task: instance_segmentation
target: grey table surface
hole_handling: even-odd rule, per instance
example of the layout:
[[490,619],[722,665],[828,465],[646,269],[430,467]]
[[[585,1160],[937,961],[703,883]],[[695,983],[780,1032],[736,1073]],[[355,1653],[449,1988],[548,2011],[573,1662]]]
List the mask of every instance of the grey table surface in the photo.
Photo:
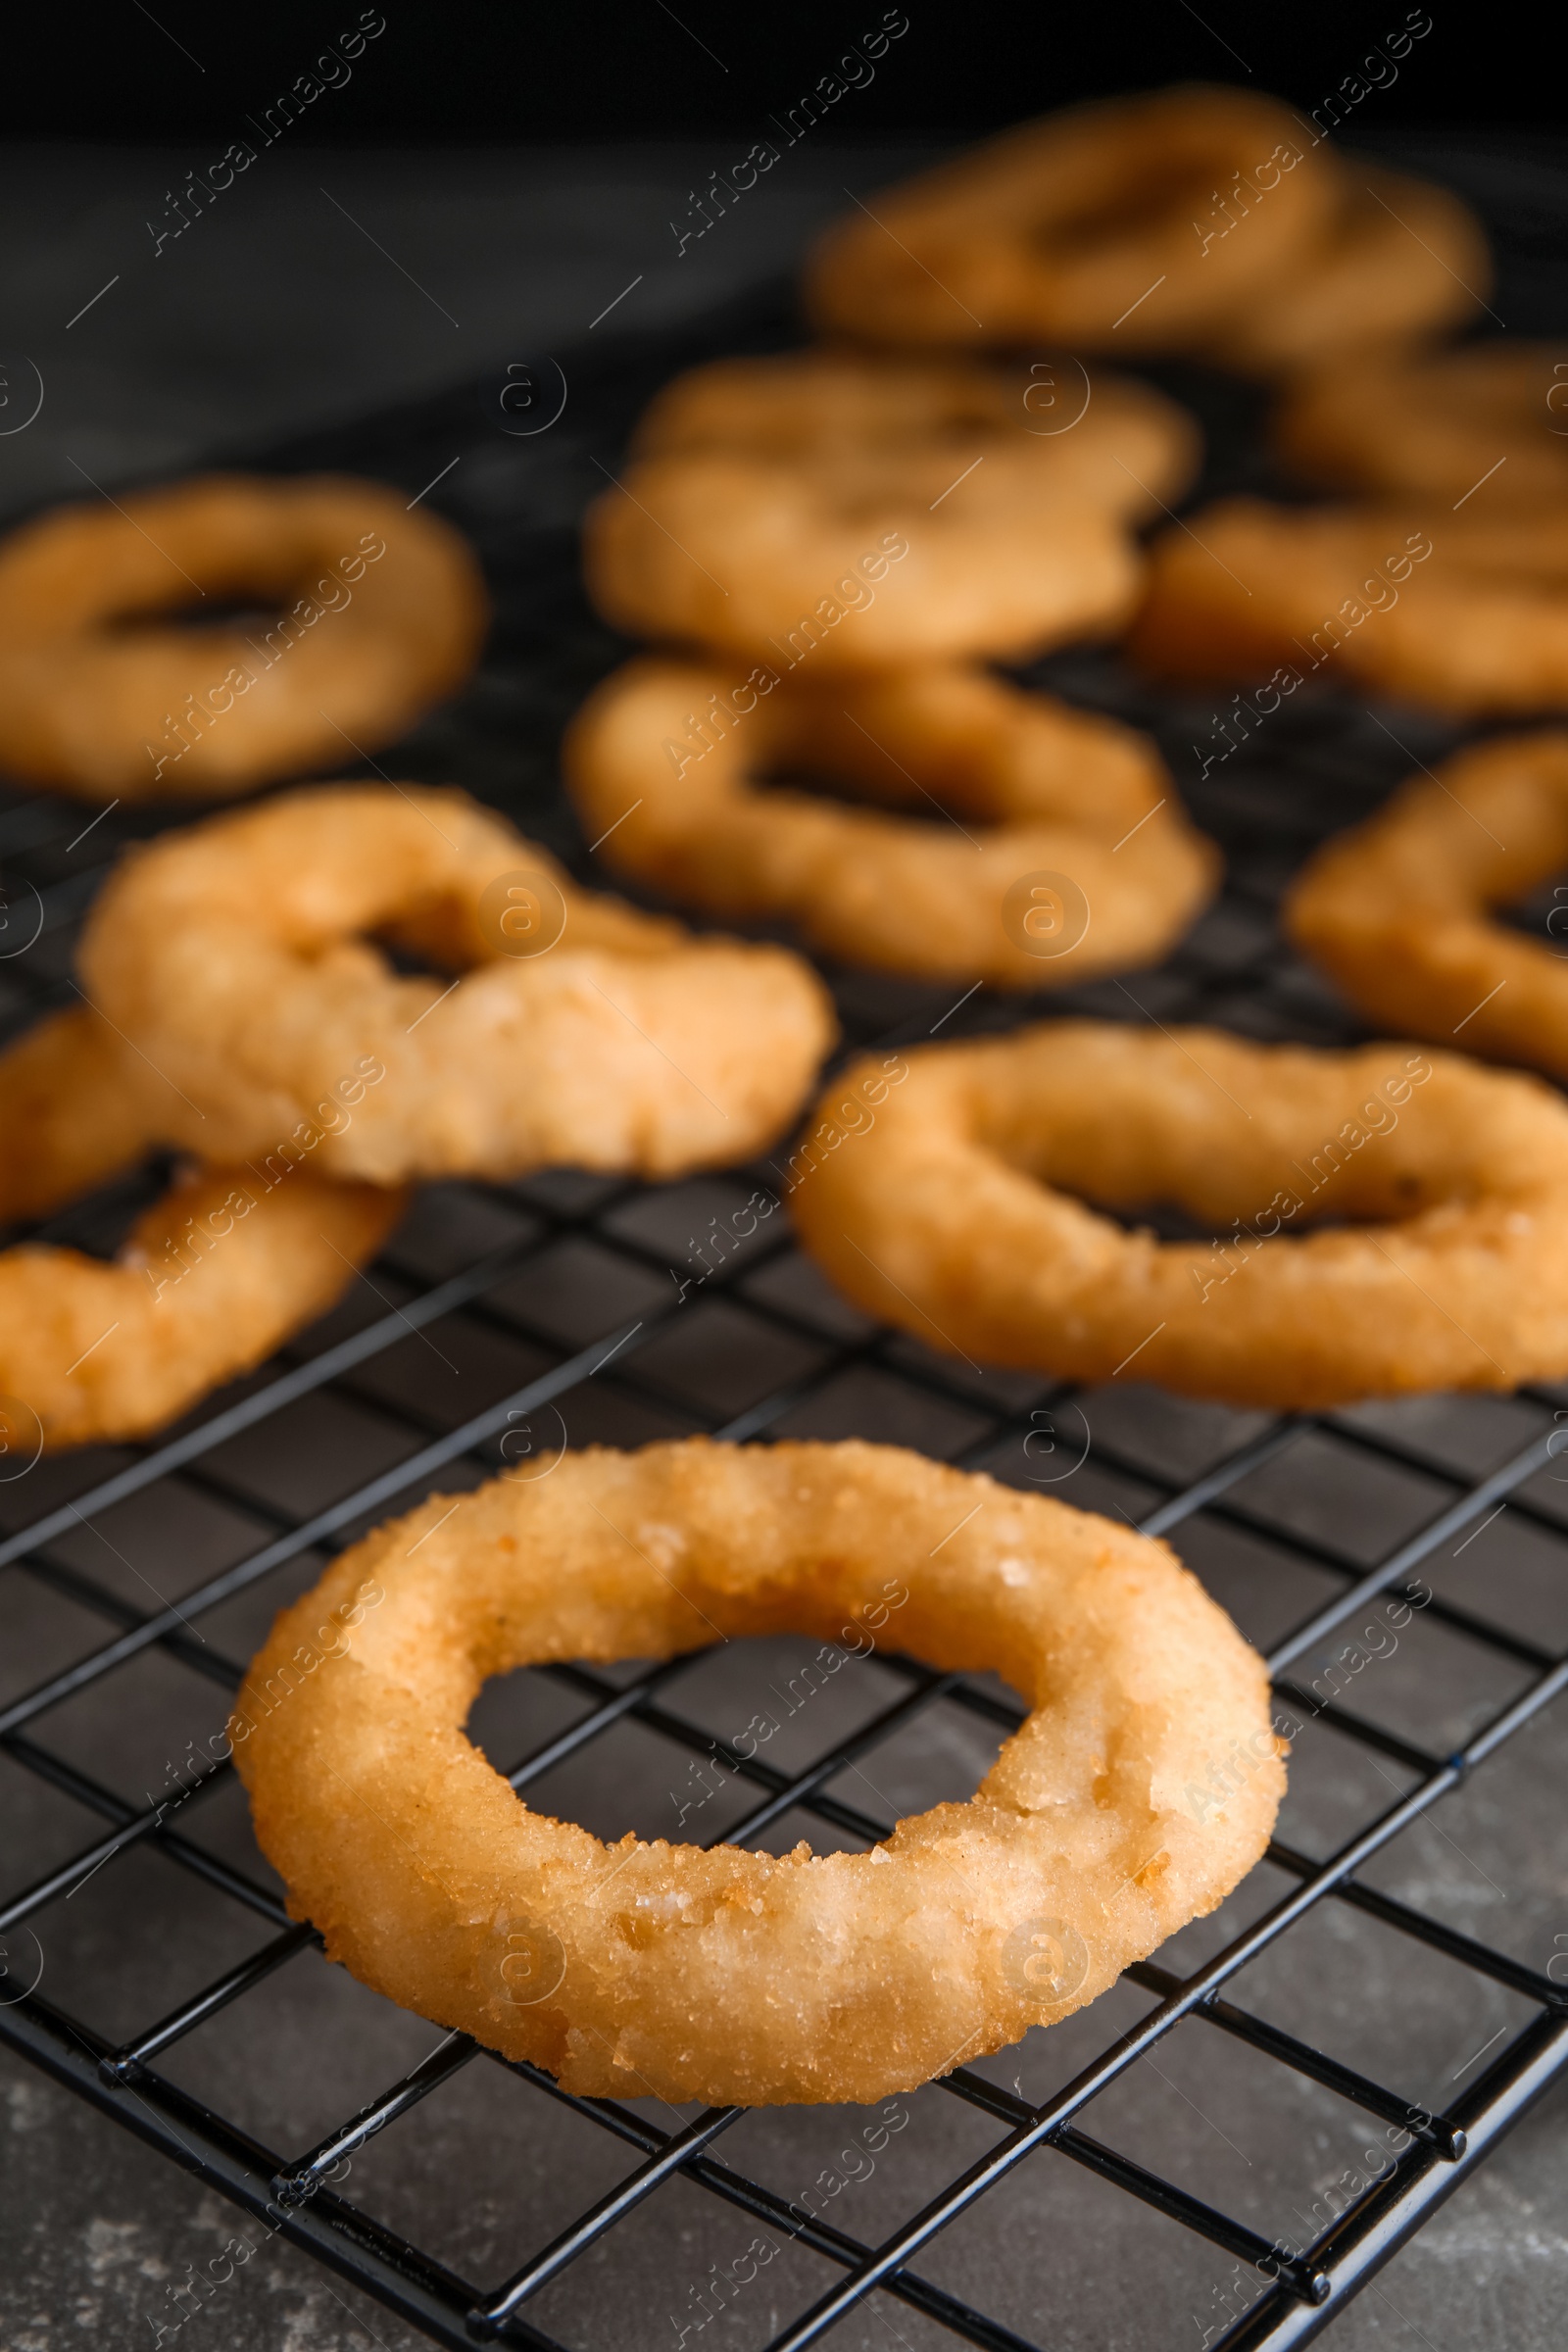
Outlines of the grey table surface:
[[689,318],[758,277],[788,267],[814,229],[845,205],[844,187],[870,190],[916,160],[909,149],[790,149],[751,195],[680,252],[670,222],[690,223],[692,189],[734,159],[722,139],[713,145],[532,152],[270,149],[206,211],[154,249],[192,158],[155,149],[10,149],[0,161],[0,301],[8,407],[0,411],[0,511],[85,490],[84,474],[102,482],[188,464],[211,451],[342,418],[578,338],[613,304],[600,331]]
[[[0,413],[0,512],[202,460],[211,454],[364,410],[582,336],[608,305],[638,325],[681,318],[792,262],[819,222],[915,159],[889,148],[804,146],[710,235],[678,256],[669,220],[686,218],[688,189],[730,158],[721,148],[458,153],[280,149],[161,252],[148,230],[192,158],[150,150],[12,150],[0,163],[0,292],[7,405]],[[216,2309],[192,2324],[240,2352],[318,2352],[376,2343],[399,2352],[422,2339],[299,2253],[274,2239],[17,2059],[1,2055],[0,2344],[4,2352],[55,2352],[62,2344],[156,2344],[170,2286],[236,2231],[258,2244]],[[1544,2352],[1562,2341],[1568,2299],[1568,2084],[1552,2093],[1330,2331],[1339,2352],[1391,2343],[1442,2352]],[[1076,2346],[1200,2342],[1213,2312],[1185,2309],[1147,2335],[1131,2329],[1115,2294],[1092,2281],[1064,2307],[1054,2341]],[[1561,1834],[1563,1733],[1541,1736],[1509,1799],[1515,1829]],[[595,2339],[628,2346],[672,2341],[663,2310],[599,2309]],[[384,2049],[383,2005],[348,1986],[338,2022],[349,2077],[358,2038]],[[865,2321],[833,2340],[886,2342],[888,2323]],[[994,2256],[1051,2262],[1054,2248],[1037,2241]],[[1466,2055],[1459,2047],[1431,2073],[1429,2097]],[[506,2162],[483,2194],[506,2196]],[[1568,1922],[1568,1890],[1557,1868],[1556,1903]],[[1433,1873],[1452,1866],[1433,1838]]]

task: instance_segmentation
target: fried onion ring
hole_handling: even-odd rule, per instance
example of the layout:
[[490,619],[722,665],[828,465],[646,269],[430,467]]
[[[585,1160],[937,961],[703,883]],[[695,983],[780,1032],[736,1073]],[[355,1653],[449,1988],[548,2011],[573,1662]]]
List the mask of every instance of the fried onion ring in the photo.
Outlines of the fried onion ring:
[[[797,1107],[834,1032],[827,992],[806,964],[783,949],[703,937],[574,887],[548,854],[457,791],[354,785],[302,791],[218,817],[130,853],[94,906],[80,945],[81,967],[102,1009],[172,1081],[167,1119],[174,1140],[230,1157],[252,1157],[311,1124],[335,1082],[369,1056],[384,1072],[344,1130],[315,1137],[331,1173],[381,1182],[464,1172],[502,1178],[560,1163],[660,1176],[744,1159],[779,1133]],[[368,935],[379,934],[461,979],[399,976]]]
[[964,359],[858,354],[836,349],[810,349],[775,356],[715,361],[673,379],[644,412],[632,443],[638,459],[717,452],[788,464],[840,456],[887,466],[941,463],[944,482],[983,460],[1066,501],[1090,500],[1137,521],[1148,519],[1181,495],[1197,471],[1200,453],[1197,426],[1187,413],[1145,384],[1060,359],[1008,372]]
[[1152,675],[1183,680],[1246,680],[1283,667],[1298,685],[1329,661],[1372,688],[1458,715],[1541,711],[1568,702],[1568,502],[1555,509],[1497,516],[1388,508],[1282,508],[1243,497],[1198,514],[1189,529],[1163,533],[1152,547],[1149,591],[1128,642],[1131,653]]
[[[1253,296],[1217,332],[1209,356],[1246,373],[1267,376],[1322,368],[1330,354],[1336,383],[1348,382],[1359,368],[1359,354],[1401,344],[1464,323],[1481,306],[1492,285],[1491,256],[1484,233],[1469,208],[1443,187],[1356,163],[1348,168],[1341,206],[1323,238],[1273,295]],[[1403,490],[1405,482],[1389,481],[1384,487]]]
[[1554,907],[1539,941],[1487,917],[1568,867],[1568,732],[1507,738],[1467,748],[1432,773],[1415,776],[1366,823],[1330,842],[1296,880],[1285,904],[1285,918],[1292,937],[1371,1019],[1415,1036],[1446,1042],[1459,1033],[1467,1050],[1568,1075],[1568,909]]
[[1231,88],[1190,86],[1090,104],[1023,125],[890,192],[826,232],[807,266],[808,313],[820,327],[856,338],[909,344],[1029,343],[1038,339],[1126,352],[1199,348],[1254,294],[1295,277],[1332,222],[1343,191],[1337,164],[1289,108]]
[[[263,1848],[286,1881],[290,1913],[322,1931],[329,1956],[388,1997],[554,2075],[571,2093],[728,2103],[863,2101],[914,2086],[1085,2005],[1187,1920],[1212,1910],[1262,1853],[1285,1783],[1262,1662],[1166,1546],[1101,1519],[890,1447],[858,1443],[742,1447],[692,1440],[629,1453],[567,1453],[550,1479],[437,1498],[360,1542],[277,1623],[243,1685],[229,1733]],[[999,1671],[1034,1708],[971,1799],[906,1819],[869,1853],[784,1854],[626,1839],[608,1847],[582,1828],[531,1812],[465,1737],[463,1725],[485,1678],[543,1660],[670,1657],[720,1638],[796,1631],[845,1643],[891,1623],[897,1642],[942,1669]],[[1219,1758],[1246,1757],[1217,1812],[1192,1800]]]
[[[348,755],[393,742],[471,670],[486,621],[487,604],[474,557],[452,526],[376,483],[330,476],[288,479],[213,475],[110,502],[63,507],[18,528],[0,548],[0,764],[16,776],[88,800],[219,799]],[[205,602],[281,607],[278,616],[192,626]]]
[[[681,902],[729,918],[789,917],[817,945],[858,962],[915,975],[1037,989],[1159,960],[1197,916],[1217,880],[1218,853],[1187,825],[1153,747],[1120,726],[969,669],[935,668],[849,680],[825,690],[791,681],[730,697],[722,673],[648,660],[631,663],[600,687],[568,731],[564,765],[584,828],[620,871],[654,883]],[[917,816],[848,808],[800,791],[760,791],[754,779],[768,770],[842,778],[874,800],[916,810]],[[1038,937],[1039,912],[1016,902],[1042,874],[1071,883],[1078,934]]]
[[1528,507],[1568,499],[1568,346],[1494,339],[1437,354],[1376,354],[1312,372],[1292,385],[1276,417],[1275,438],[1283,457],[1308,477],[1337,487],[1400,498],[1434,496],[1450,505],[1485,481],[1487,506]]
[[1113,633],[1133,611],[1143,578],[1143,560],[1121,518],[1102,501],[1060,494],[1037,467],[955,462],[951,451],[881,458],[851,450],[787,464],[714,451],[644,461],[592,503],[584,521],[583,565],[591,597],[607,619],[629,635],[681,642],[787,664],[809,654],[815,667],[861,670],[982,656],[1023,660],[1068,641]]
[[139,1160],[161,1139],[146,1088],[147,1073],[122,1048],[108,1025],[83,1007],[53,1014],[32,1025],[0,1055],[0,1225],[38,1220],[76,1197],[88,1194]]
[[[1168,1033],[1067,1020],[991,1040],[909,1053],[909,1076],[841,1151],[796,1152],[793,1208],[804,1244],[851,1299],[937,1349],[1093,1383],[1124,1376],[1241,1405],[1310,1409],[1418,1390],[1499,1389],[1568,1374],[1568,1107],[1538,1081],[1388,1043],[1346,1054],[1254,1044],[1209,1029]],[[1166,1203],[1227,1232],[1223,1241],[1162,1243],[1148,1229],[1130,1230],[1085,1201],[1130,1215]],[[1321,1216],[1357,1221],[1341,1230],[1296,1233]],[[857,1083],[855,1066],[836,1081],[834,1102]]]
[[[405,1205],[398,1192],[332,1184],[300,1167],[286,1170],[287,1183],[242,1166],[190,1169],[139,1217],[113,1264],[71,1249],[26,1243],[0,1252],[0,1430],[7,1454],[141,1436],[175,1418],[210,1390],[262,1362],[287,1335],[323,1313],[384,1239]],[[7,1222],[40,1217],[140,1161],[159,1137],[160,1087],[92,1012],[80,1006],[46,1018],[0,1057],[0,1214]]]

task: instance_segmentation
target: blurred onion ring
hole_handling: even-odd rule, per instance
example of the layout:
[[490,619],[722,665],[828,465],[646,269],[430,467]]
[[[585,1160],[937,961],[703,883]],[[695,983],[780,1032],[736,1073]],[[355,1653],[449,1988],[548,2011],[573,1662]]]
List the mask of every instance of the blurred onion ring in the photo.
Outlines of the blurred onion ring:
[[[100,1008],[172,1082],[163,1116],[175,1141],[236,1158],[262,1153],[311,1119],[339,1077],[371,1057],[385,1072],[347,1125],[319,1139],[322,1167],[376,1182],[464,1173],[505,1178],[560,1163],[659,1177],[745,1159],[789,1124],[835,1032],[827,991],[804,962],[781,948],[705,937],[574,887],[551,857],[461,793],[420,787],[348,785],[296,792],[161,839],[127,856],[94,906],[80,946],[81,966]],[[398,974],[377,938],[455,978]]]
[[1339,382],[1352,381],[1361,363],[1463,322],[1482,307],[1493,277],[1487,239],[1469,208],[1444,188],[1358,163],[1348,171],[1341,206],[1321,242],[1288,282],[1243,306],[1218,333],[1210,357],[1247,374],[1269,376],[1311,370]]
[[[992,1040],[920,1049],[862,1133],[794,1154],[791,1205],[805,1246],[854,1302],[942,1351],[1090,1383],[1124,1378],[1243,1406],[1318,1408],[1405,1392],[1502,1388],[1568,1375],[1568,1106],[1537,1080],[1386,1043],[1345,1053],[1258,1045],[1207,1028],[1166,1032],[1067,1019]],[[1171,1204],[1219,1233],[1217,1240],[1165,1242],[1131,1219]],[[822,1108],[852,1094],[861,1065],[850,1065]],[[1337,1230],[1299,1230],[1332,1217]]]
[[1568,575],[1563,553],[1568,502],[1493,514],[1481,507],[1434,516],[1431,507],[1286,507],[1239,497],[1199,512],[1190,527],[1163,532],[1152,546],[1148,593],[1129,637],[1129,653],[1148,672],[1162,679],[1226,682],[1264,678],[1287,693],[1321,672],[1459,716],[1541,711],[1568,705]]
[[[0,1253],[0,1389],[6,1402],[5,1451],[26,1450],[30,1432],[41,1449],[140,1436],[172,1420],[213,1388],[263,1361],[284,1338],[324,1311],[384,1239],[405,1205],[397,1192],[329,1183],[305,1167],[286,1165],[273,1181],[244,1165],[190,1169],[139,1216],[112,1264],[68,1248],[24,1243]],[[168,1091],[89,1009],[80,1006],[46,1018],[0,1057],[0,1215],[5,1223],[41,1217],[139,1163],[164,1132],[158,1114]]]
[[788,669],[808,658],[813,669],[864,670],[981,656],[1021,661],[1074,639],[1108,636],[1131,615],[1144,576],[1143,558],[1125,522],[1106,503],[1082,492],[1062,493],[1044,469],[970,459],[943,450],[880,457],[835,449],[798,461],[760,458],[720,449],[646,459],[593,502],[584,520],[584,570],[591,596],[605,618],[629,635],[701,646]]
[[[1151,519],[1184,492],[1197,470],[1201,453],[1197,425],[1185,411],[1147,384],[1068,361],[1005,368],[959,357],[857,353],[831,347],[710,363],[677,377],[658,394],[640,419],[631,445],[638,460],[720,452],[784,463],[856,455],[895,472],[900,462],[922,472],[937,462],[944,483],[981,460],[1066,502],[1087,499],[1136,522]],[[1057,373],[1073,378],[1072,421],[1058,431],[1041,431]]]
[[[785,680],[763,693],[694,665],[642,660],[601,685],[570,727],[564,768],[586,833],[621,872],[655,884],[681,902],[731,919],[792,918],[815,944],[851,960],[912,975],[1033,989],[1159,961],[1205,905],[1217,878],[1218,853],[1188,825],[1152,745],[1117,724],[967,668],[932,666],[813,687]],[[1013,887],[1045,870],[1069,877],[1092,919],[1079,940],[1038,941],[1011,912]],[[838,805],[816,794],[758,787],[767,772],[831,777],[909,814]]]
[[[21,526],[0,545],[0,762],[12,775],[87,800],[218,799],[390,743],[467,675],[477,657],[489,610],[477,564],[463,537],[429,511],[408,512],[402,493],[347,477],[264,478],[214,474],[110,501],[62,507]],[[202,613],[238,608],[237,615],[205,621]]]
[[657,397],[638,427],[629,475],[593,504],[585,524],[585,574],[600,609],[628,633],[717,648],[769,662],[782,675],[809,657],[812,672],[902,667],[924,658],[1025,657],[1070,638],[1112,630],[1129,612],[1143,568],[1131,528],[1168,511],[1196,471],[1200,448],[1193,420],[1156,391],[1108,374],[1096,378],[1070,429],[1040,431],[1040,375],[984,368],[964,359],[900,359],[810,350],[772,358],[716,362],[681,376]]
[[1497,339],[1440,353],[1374,354],[1316,369],[1293,383],[1275,420],[1275,441],[1282,456],[1306,476],[1336,487],[1400,498],[1436,497],[1450,505],[1485,484],[1481,502],[1489,513],[1568,499],[1568,345]]
[[1292,109],[1239,90],[1196,85],[1084,105],[1020,126],[863,206],[826,233],[807,266],[808,313],[821,328],[854,338],[901,344],[1025,344],[1042,339],[1088,349],[1200,350],[1250,301],[1304,274],[1342,198],[1338,161]]
[[[552,2074],[574,2094],[750,2104],[864,2101],[918,2084],[1086,2004],[1186,1921],[1212,1910],[1262,1853],[1285,1783],[1262,1663],[1163,1543],[899,1449],[862,1444],[720,1446],[703,1440],[568,1454],[551,1479],[437,1497],[360,1542],[274,1627],[242,1688],[229,1731],[263,1848],[286,1881],[290,1913],[322,1931],[329,1956],[388,1997]],[[793,1631],[862,1652],[885,1624],[891,1640],[944,1670],[1000,1672],[1034,1709],[971,1798],[904,1820],[870,1852],[762,1852],[624,1838],[616,1845],[528,1809],[464,1734],[484,1680],[544,1660],[666,1658],[719,1640]],[[1194,1795],[1228,1759],[1227,1795]]]
[[1510,906],[1568,868],[1568,733],[1558,731],[1509,737],[1465,748],[1432,772],[1411,778],[1368,822],[1327,843],[1294,883],[1283,909],[1292,938],[1372,1020],[1413,1035],[1446,1042],[1458,1034],[1466,1051],[1531,1065],[1568,1081],[1568,893],[1559,892],[1537,940],[1491,917],[1491,908]]
[[636,433],[630,474],[595,502],[585,523],[585,568],[590,589],[604,613],[630,633],[725,649],[790,670],[809,656],[813,672],[876,669],[979,654],[1025,657],[1076,636],[1103,634],[1127,616],[1143,570],[1131,528],[1169,509],[1197,470],[1200,439],[1190,417],[1154,390],[1108,374],[1089,382],[1070,427],[1043,432],[1038,402],[1052,394],[1037,370],[1006,372],[960,359],[900,359],[809,350],[771,358],[723,361],[688,372],[657,396]]

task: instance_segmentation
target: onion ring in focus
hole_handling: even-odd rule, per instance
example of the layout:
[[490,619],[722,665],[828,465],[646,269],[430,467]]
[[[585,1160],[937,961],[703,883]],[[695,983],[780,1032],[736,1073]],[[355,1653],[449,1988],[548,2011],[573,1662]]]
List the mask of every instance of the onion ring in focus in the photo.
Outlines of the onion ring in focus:
[[[1284,1784],[1263,1664],[1165,1545],[1103,1520],[893,1448],[860,1444],[737,1446],[696,1441],[566,1455],[550,1479],[431,1500],[361,1542],[277,1622],[243,1685],[229,1732],[262,1846],[287,1883],[290,1913],[322,1931],[329,1956],[386,1996],[554,2075],[571,2093],[722,2103],[862,2101],[913,2086],[1082,2007],[1184,1923],[1214,1908],[1263,1852]],[[784,1854],[626,1839],[610,1847],[579,1827],[531,1812],[464,1735],[484,1679],[535,1661],[669,1657],[724,1638],[791,1630],[845,1643],[891,1621],[899,1643],[943,1669],[996,1670],[1024,1692],[1033,1711],[971,1798],[906,1819],[868,1853]],[[1247,1759],[1217,1803],[1194,1800],[1221,1757]]]

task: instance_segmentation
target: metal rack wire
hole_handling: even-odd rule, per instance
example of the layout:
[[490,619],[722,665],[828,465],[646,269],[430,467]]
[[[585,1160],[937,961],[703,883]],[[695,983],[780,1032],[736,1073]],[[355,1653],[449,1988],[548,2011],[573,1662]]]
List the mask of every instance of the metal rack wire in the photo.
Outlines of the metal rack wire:
[[[1478,1541],[1503,1504],[1557,1575],[1568,1560],[1568,1507],[1553,1484],[1557,1396],[1299,1418],[1216,1413],[1121,1385],[1099,1396],[1003,1374],[975,1378],[836,1302],[794,1253],[780,1214],[693,1286],[695,1231],[777,1175],[771,1165],[660,1192],[564,1175],[506,1188],[440,1187],[342,1309],[163,1442],[45,1466],[0,1492],[0,1568],[41,1599],[59,1656],[0,1707],[0,1753],[75,1824],[0,1905],[12,1980],[35,1939],[79,1990],[69,2006],[39,1989],[0,2006],[5,2042],[441,2343],[648,2342],[665,2321],[617,2332],[571,2297],[584,2277],[663,2281],[676,2344],[710,2324],[787,2352],[824,2338],[1019,2348],[1048,2341],[1063,2253],[999,2259],[990,2214],[1057,2207],[1073,2168],[1115,2202],[1103,2240],[1187,2295],[1206,2344],[1283,2348],[1313,2336],[1463,2180],[1568,2062],[1568,2000],[1542,1919],[1522,1951],[1479,1938],[1379,1872],[1484,1767],[1494,1769],[1568,1684],[1568,1633]],[[154,1657],[220,1716],[260,1624],[244,1597],[290,1598],[332,1550],[443,1479],[470,1483],[544,1440],[555,1414],[573,1443],[703,1429],[732,1441],[789,1434],[890,1437],[1169,1533],[1267,1650],[1281,1707],[1300,1726],[1288,1825],[1244,1888],[1085,2015],[1016,2053],[959,2069],[901,2107],[900,2145],[853,2230],[847,2188],[789,2192],[791,2150],[820,2147],[811,2113],[677,2115],[649,2100],[581,2099],[455,2034],[435,2041],[302,2144],[277,2144],[181,2077],[181,2053],[218,2041],[243,2070],[278,2066],[265,2003],[322,1959],[240,1830],[209,1835],[233,1776],[219,1763],[142,1792],[148,1707],[134,1677]],[[468,392],[271,455],[282,469],[329,463],[419,487],[457,450],[444,503],[481,543],[499,593],[498,637],[474,692],[407,749],[402,771],[464,782],[588,869],[548,771],[554,726],[616,652],[575,596],[563,471],[584,496],[651,385],[706,350],[789,338],[772,297],[692,332],[569,365],[571,441],[506,443]],[[1196,816],[1228,850],[1226,898],[1161,971],[1032,1005],[831,972],[849,1045],[971,1034],[1060,1007],[1133,1019],[1204,1019],[1313,1043],[1354,1033],[1284,951],[1270,920],[1274,891],[1309,841],[1357,813],[1442,738],[1414,718],[1308,697],[1200,781],[1187,744],[1206,716],[1152,701],[1099,657],[1037,673],[1160,732]],[[1020,1712],[1002,1688],[879,1653],[851,1712],[778,1761],[721,1729],[748,1699],[738,1653],[622,1671],[561,1667],[526,1676],[536,1720],[500,1760],[515,1788],[569,1810],[572,1771],[587,1770],[585,1811],[660,1753],[703,1774],[721,1838],[865,1844],[892,1826],[865,1768],[901,1782],[961,1754],[969,1784]],[[563,2218],[549,2197],[507,2205],[489,2265],[466,2267],[424,2243],[371,2159],[392,2146],[412,2179],[418,2134],[441,2113],[445,2166],[480,2165],[483,2134],[547,2146],[562,2110],[595,2148],[596,2190]],[[60,804],[15,798],[0,812],[8,921],[41,933],[0,968],[14,1024],[68,995],[70,929],[133,825],[117,813],[85,835]],[[157,1863],[156,1936],[215,1903],[250,1926],[233,1955],[126,2026],[113,1971],[71,1960],[89,1880],[109,1904],[140,1856]],[[1201,2152],[1212,2119],[1145,2133],[1138,2102],[1199,2035],[1186,2080],[1223,2089],[1232,2053],[1272,2154],[1312,2209],[1215,2193]],[[1356,2054],[1397,2040],[1417,1955],[1439,1964],[1436,2020],[1462,2032],[1468,1985],[1504,1997],[1505,2022],[1461,2091],[1424,2101]],[[118,1511],[157,1509],[160,1605],[71,1552],[84,1527],[119,1553]],[[1322,1967],[1284,1960],[1327,1916],[1378,1945],[1328,1945],[1336,1998],[1315,2029],[1278,2019]],[[1326,2118],[1380,2128],[1380,2158],[1322,2192],[1311,2146]],[[1356,1632],[1370,1612],[1412,1632],[1416,1684],[1370,1671]],[[1191,379],[1233,479],[1257,469],[1228,391]],[[244,1537],[207,1573],[179,1531],[200,1505]],[[755,2228],[769,2319],[711,2216]],[[483,2081],[504,2093],[504,2124],[487,2093],[450,2122],[455,2094]],[[327,1461],[301,1484],[297,1459],[318,1425]],[[59,1230],[100,1232],[116,1211],[96,1203]],[[82,1704],[104,1762],[82,1761]]]

